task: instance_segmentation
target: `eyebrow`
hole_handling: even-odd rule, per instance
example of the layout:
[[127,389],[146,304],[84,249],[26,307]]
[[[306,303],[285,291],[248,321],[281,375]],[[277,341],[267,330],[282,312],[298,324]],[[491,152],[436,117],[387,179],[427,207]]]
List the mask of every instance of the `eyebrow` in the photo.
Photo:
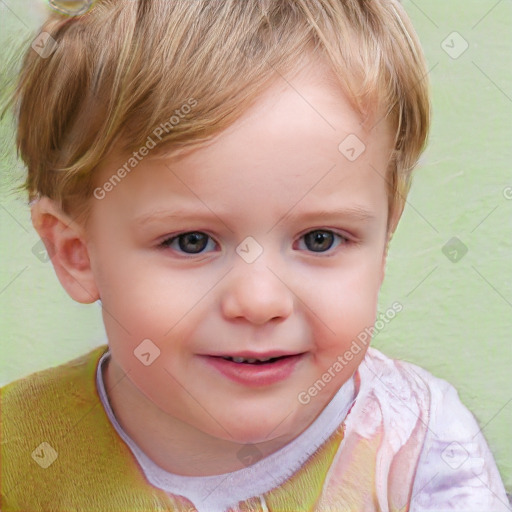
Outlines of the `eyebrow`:
[[[283,214],[274,225],[274,227],[285,219],[291,220],[293,222],[306,220],[312,218],[324,219],[333,218],[342,218],[347,220],[368,222],[377,218],[372,212],[360,206],[315,210],[299,212],[294,212],[293,209]],[[223,218],[230,218],[230,214],[223,212],[217,214],[211,210],[208,212],[198,212],[193,210],[183,209],[175,210],[157,210],[147,213],[135,218],[134,222],[137,227],[142,227],[151,222],[163,222],[175,219],[198,220],[210,221],[215,220],[224,224]]]
[[375,219],[376,217],[372,212],[360,206],[355,206],[351,207],[337,208],[329,209],[313,210],[311,211],[286,213],[282,218],[288,218],[294,220],[303,220],[309,218],[320,218],[341,217],[346,219],[362,221],[370,221]]
[[219,221],[223,223],[221,216],[216,214],[212,211],[208,212],[198,212],[193,210],[181,209],[175,210],[157,210],[147,213],[135,218],[134,221],[135,225],[142,227],[151,222],[165,221],[175,219],[184,219],[211,220],[215,218]]

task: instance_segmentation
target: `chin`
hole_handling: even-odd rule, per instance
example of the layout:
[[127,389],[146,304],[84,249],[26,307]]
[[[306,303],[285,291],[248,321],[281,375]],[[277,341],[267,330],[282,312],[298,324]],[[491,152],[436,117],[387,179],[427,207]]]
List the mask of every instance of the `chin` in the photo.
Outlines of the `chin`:
[[235,424],[232,419],[229,423],[224,424],[229,434],[221,428],[217,429],[216,436],[228,441],[237,443],[242,445],[270,443],[280,438],[290,440],[297,436],[304,429],[299,429],[295,426],[297,432],[293,432],[293,415],[268,417],[263,419],[260,414],[254,414],[253,416],[244,418]]

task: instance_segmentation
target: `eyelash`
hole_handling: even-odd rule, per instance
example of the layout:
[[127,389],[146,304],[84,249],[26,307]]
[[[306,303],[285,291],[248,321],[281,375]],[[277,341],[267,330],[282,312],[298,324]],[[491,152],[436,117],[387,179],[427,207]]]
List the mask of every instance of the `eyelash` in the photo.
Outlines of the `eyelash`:
[[[299,237],[299,241],[309,234],[318,232],[323,233],[330,233],[341,240],[337,247],[333,241],[333,247],[331,247],[325,251],[313,251],[306,249],[310,254],[314,254],[324,258],[332,257],[335,249],[340,246],[345,246],[354,243],[352,240],[345,235],[329,229],[315,229],[308,231]],[[208,237],[207,245],[210,240],[218,245],[216,241],[209,235],[201,231],[187,231],[168,237],[158,245],[159,248],[165,250],[170,249],[170,245],[176,240],[177,240],[182,236],[190,234],[202,234]],[[198,256],[206,254],[204,250],[197,253],[187,253],[179,250],[178,253],[185,255],[184,258],[193,258],[194,256]]]

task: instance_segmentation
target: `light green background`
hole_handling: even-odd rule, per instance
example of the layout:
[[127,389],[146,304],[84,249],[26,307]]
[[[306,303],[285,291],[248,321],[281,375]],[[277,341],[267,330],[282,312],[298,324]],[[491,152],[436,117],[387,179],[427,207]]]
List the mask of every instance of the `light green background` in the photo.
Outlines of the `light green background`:
[[[511,156],[512,116],[511,30],[512,22],[512,2],[508,0],[450,0],[418,1],[403,0],[420,36],[431,71],[434,116],[430,144],[418,168],[405,212],[392,243],[388,261],[387,277],[381,294],[380,309],[383,313],[395,300],[403,304],[403,311],[377,335],[373,344],[390,356],[416,363],[455,385],[463,401],[475,414],[491,447],[508,490],[512,491],[512,200],[505,197],[504,190],[512,184]],[[22,179],[23,169],[14,156],[12,119],[5,119],[0,126],[0,216],[1,236],[0,303],[2,334],[0,341],[0,385],[40,369],[62,363],[106,342],[98,305],[74,304],[58,283],[50,263],[41,261],[32,253],[39,240],[30,223],[29,210],[24,197],[11,191]],[[28,35],[39,17],[33,1],[3,0],[0,4],[2,63],[6,60],[15,42]],[[463,242],[469,251],[455,264],[441,250],[454,235]],[[457,59],[451,58],[442,47],[443,42],[457,50],[462,42],[454,31],[467,41],[469,48]]]

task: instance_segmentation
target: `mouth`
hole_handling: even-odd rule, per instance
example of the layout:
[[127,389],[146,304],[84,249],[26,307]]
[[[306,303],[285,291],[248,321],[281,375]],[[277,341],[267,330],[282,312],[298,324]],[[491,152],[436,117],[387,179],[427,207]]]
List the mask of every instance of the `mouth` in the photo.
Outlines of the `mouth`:
[[285,379],[292,375],[296,367],[305,357],[307,353],[286,354],[282,353],[268,353],[262,354],[248,353],[225,355],[227,354],[207,355],[204,359],[208,364],[229,379],[243,385],[260,387],[276,383]]
[[228,354],[210,355],[209,357],[219,358],[239,364],[253,364],[257,365],[266,364],[271,364],[286,358],[289,358],[302,355],[304,353],[288,353],[275,351],[273,352],[259,353],[251,352],[247,352],[232,354]]

